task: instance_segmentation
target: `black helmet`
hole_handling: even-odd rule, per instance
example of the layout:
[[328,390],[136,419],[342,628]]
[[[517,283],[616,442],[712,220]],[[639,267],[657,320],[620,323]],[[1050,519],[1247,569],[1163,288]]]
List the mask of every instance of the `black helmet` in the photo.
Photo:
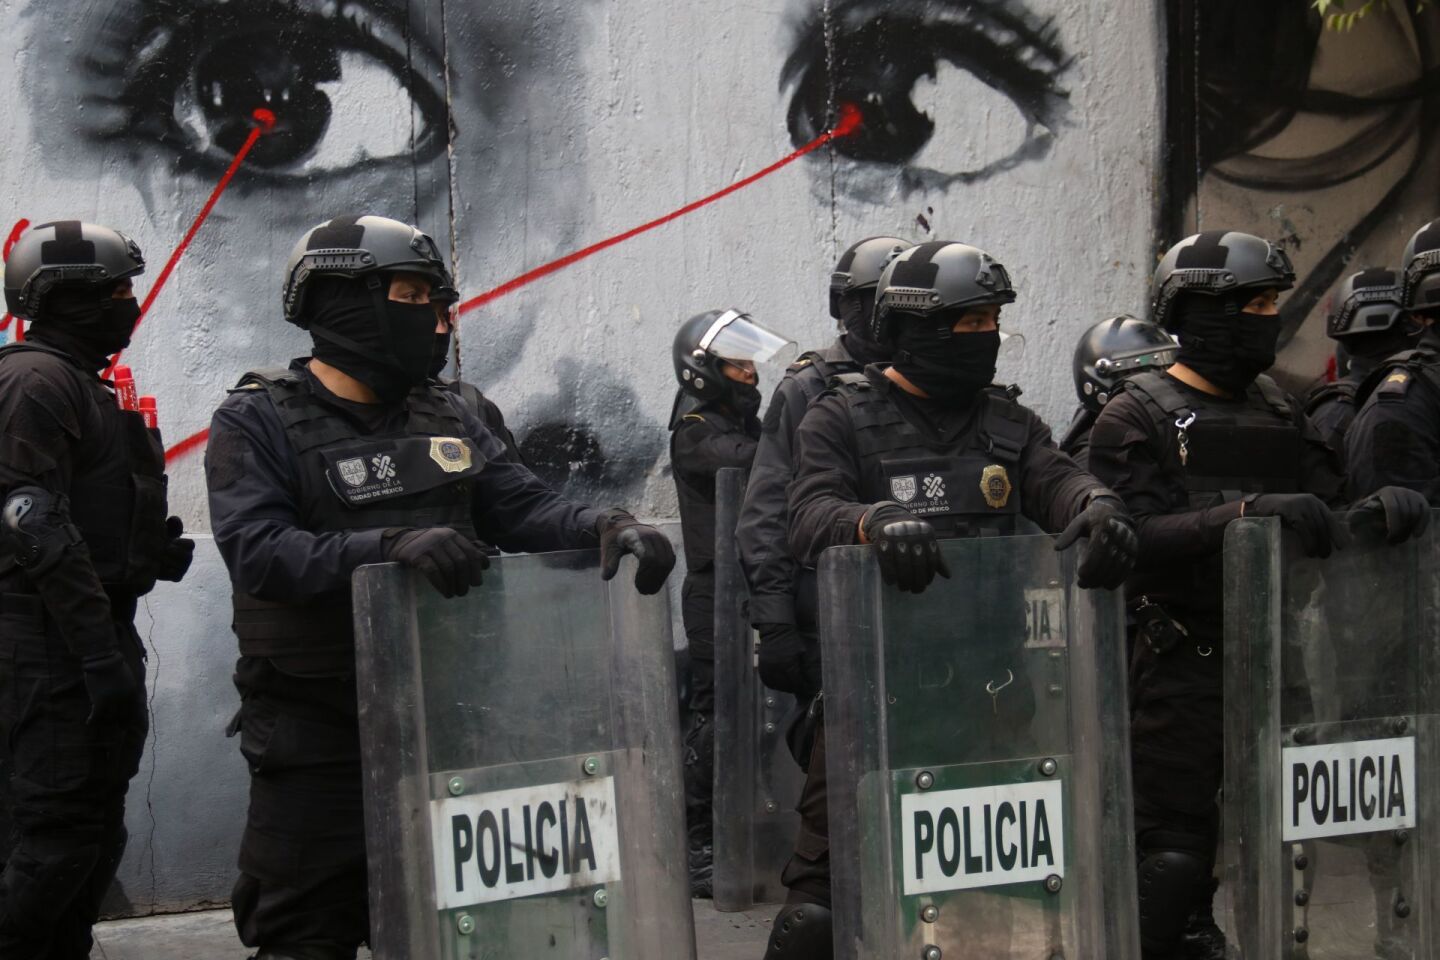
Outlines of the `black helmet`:
[[1114,317],[1097,323],[1082,334],[1074,352],[1073,374],[1077,395],[1082,405],[1097,413],[1116,392],[1123,380],[1144,369],[1162,369],[1174,363],[1178,348],[1174,339],[1154,324],[1127,314]]
[[1405,249],[1402,259],[1403,281],[1402,302],[1405,308],[1422,312],[1440,311],[1440,218],[1425,225],[1412,236]]
[[840,297],[875,287],[884,269],[893,258],[914,245],[908,241],[888,235],[864,239],[850,246],[840,257],[831,276],[830,293],[830,314],[837,320],[841,319]]
[[1174,331],[1179,320],[1174,311],[1175,300],[1182,293],[1221,296],[1244,290],[1289,289],[1295,284],[1295,272],[1287,255],[1279,246],[1249,234],[1236,231],[1218,230],[1192,235],[1169,249],[1156,269],[1152,282],[1151,320],[1164,329]]
[[1398,275],[1393,271],[1381,268],[1369,268],[1350,275],[1337,290],[1332,301],[1333,307],[1327,319],[1327,336],[1337,340],[1390,330],[1395,327],[1402,311],[1402,291]]
[[145,263],[138,245],[120,232],[103,226],[74,220],[49,222],[32,227],[20,236],[5,263],[4,290],[7,311],[15,316],[32,319],[38,315],[44,296],[59,285],[100,285],[112,283],[142,273]]
[[673,341],[672,356],[677,379],[683,390],[703,400],[718,400],[727,393],[731,382],[720,369],[721,360],[758,363],[773,359],[794,342],[752,321],[748,314],[733,308],[725,311],[713,310],[692,317],[682,324]]
[[446,299],[453,293],[454,285],[444,261],[434,241],[416,227],[386,217],[366,215],[337,217],[308,230],[292,250],[286,266],[283,299],[285,319],[305,328],[305,295],[308,282],[318,276],[354,278],[377,272],[408,271],[428,276]]
[[1004,267],[983,250],[957,241],[931,241],[904,250],[886,266],[878,282],[875,308],[872,321],[872,340],[881,345],[892,345],[894,338],[894,319],[897,314],[921,317],[938,312],[979,305],[1013,303],[1017,296]]

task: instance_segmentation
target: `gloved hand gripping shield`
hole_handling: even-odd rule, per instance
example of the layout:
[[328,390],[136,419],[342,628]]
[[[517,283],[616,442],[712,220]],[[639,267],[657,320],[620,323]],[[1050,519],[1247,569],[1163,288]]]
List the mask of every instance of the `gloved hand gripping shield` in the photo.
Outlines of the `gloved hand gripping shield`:
[[951,574],[916,597],[883,585],[870,548],[832,548],[821,559],[821,609],[836,956],[845,960],[967,956],[1135,959],[1138,955],[1122,608],[1118,594],[1076,587],[1076,550],[1057,554],[1048,536],[945,541],[941,545]]
[[1225,878],[1231,890],[1234,937],[1244,956],[1321,960],[1362,957],[1413,960],[1440,957],[1440,931],[1435,926],[1440,889],[1436,775],[1440,770],[1440,552],[1433,516],[1429,532],[1399,545],[1387,545],[1382,530],[1357,530],[1356,544],[1325,559],[1308,559],[1274,519],[1246,519],[1229,525],[1225,541],[1225,757]]
[[461,598],[445,601],[424,581],[394,565],[364,566],[354,577],[360,719],[366,781],[366,818],[373,952],[376,959],[514,957],[674,959],[695,957],[684,838],[675,689],[666,594],[644,597],[633,589],[633,568],[607,583],[600,579],[596,552],[505,556],[493,561],[484,586]]
[[742,911],[760,903],[781,903],[786,896],[780,877],[791,851],[798,821],[793,808],[803,786],[803,776],[786,743],[787,728],[798,714],[794,695],[766,688],[757,675],[755,633],[745,614],[746,585],[738,554],[735,529],[745,492],[745,472],[730,467],[716,472],[715,627],[715,754],[725,760],[715,779],[713,900],[718,911]]

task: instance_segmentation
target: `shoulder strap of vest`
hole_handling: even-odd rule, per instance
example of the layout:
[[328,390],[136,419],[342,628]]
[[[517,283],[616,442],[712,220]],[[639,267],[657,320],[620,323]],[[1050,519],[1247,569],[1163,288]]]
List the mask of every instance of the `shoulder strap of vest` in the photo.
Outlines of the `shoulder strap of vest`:
[[1151,407],[1158,410],[1164,420],[1185,420],[1193,416],[1194,410],[1190,403],[1167,376],[1151,371],[1143,371],[1124,380],[1124,388],[1138,393],[1144,402]]
[[47,353],[74,363],[74,359],[69,354],[62,350],[42,343],[28,340],[24,341],[14,342],[0,346],[0,357],[27,352],[38,352]]
[[1003,388],[999,390],[985,390],[980,394],[985,405],[980,414],[980,429],[987,451],[1010,462],[1017,462],[1024,449],[1029,430],[1023,409]]
[[230,392],[265,388],[284,383],[293,383],[301,381],[303,377],[299,372],[288,367],[269,367],[248,371],[238,380],[236,385]]
[[1254,385],[1258,390],[1262,397],[1274,412],[1288,420],[1294,420],[1296,411],[1288,394],[1270,377],[1262,374],[1256,378]]
[[1307,416],[1311,415],[1323,405],[1334,400],[1343,400],[1354,404],[1359,384],[1347,378],[1323,384],[1313,389],[1304,401],[1303,408]]
[[862,370],[855,372],[847,372],[835,374],[827,379],[827,388],[844,393],[854,393],[872,389],[869,379]]

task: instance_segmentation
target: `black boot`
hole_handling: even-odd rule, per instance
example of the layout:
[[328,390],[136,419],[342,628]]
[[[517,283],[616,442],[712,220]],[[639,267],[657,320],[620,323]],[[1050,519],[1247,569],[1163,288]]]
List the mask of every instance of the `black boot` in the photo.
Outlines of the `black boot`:
[[1214,912],[1214,900],[1219,884],[1213,877],[1200,885],[1199,896],[1189,916],[1182,940],[1183,947],[1182,956],[1187,960],[1228,960],[1232,955],[1224,934],[1215,921]]
[[764,960],[834,960],[833,943],[832,914],[828,908],[812,903],[787,903],[776,918]]

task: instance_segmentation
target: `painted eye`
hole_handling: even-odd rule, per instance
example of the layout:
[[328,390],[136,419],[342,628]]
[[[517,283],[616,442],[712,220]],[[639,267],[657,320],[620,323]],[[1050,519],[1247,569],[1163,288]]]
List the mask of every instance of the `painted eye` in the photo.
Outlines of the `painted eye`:
[[155,12],[145,18],[128,55],[134,65],[120,89],[104,99],[120,108],[120,129],[106,132],[145,142],[160,141],[197,166],[224,166],[249,135],[251,111],[264,106],[277,114],[276,126],[254,148],[247,161],[251,170],[278,178],[315,178],[389,162],[409,163],[435,156],[443,146],[445,108],[442,94],[422,78],[435,74],[412,64],[426,55],[416,40],[354,2],[335,7],[331,16],[306,15],[293,8],[240,11],[232,4]]
[[1069,110],[1068,93],[1058,82],[1069,63],[1049,22],[1038,22],[1012,5],[883,3],[872,0],[836,3],[826,23],[817,17],[801,29],[800,38],[782,73],[782,89],[794,88],[787,118],[793,142],[800,146],[833,124],[833,104],[851,103],[861,107],[864,123],[856,134],[834,142],[836,154],[860,163],[903,168],[908,185],[930,187],[983,179],[1046,153]]

